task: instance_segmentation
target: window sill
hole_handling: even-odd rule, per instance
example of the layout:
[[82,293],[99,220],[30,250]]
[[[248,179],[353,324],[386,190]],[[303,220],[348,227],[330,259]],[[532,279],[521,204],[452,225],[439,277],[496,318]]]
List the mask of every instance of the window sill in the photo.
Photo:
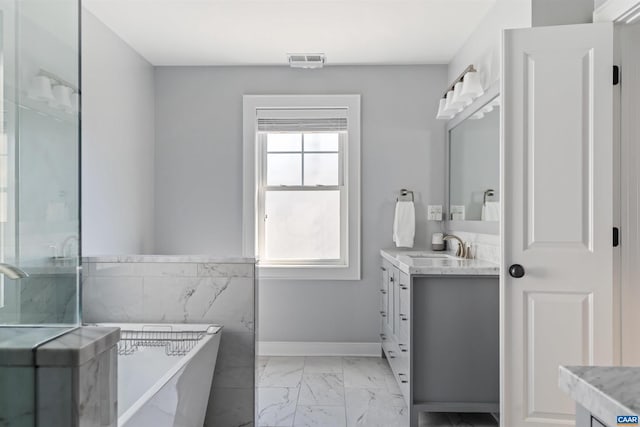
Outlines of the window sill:
[[257,263],[259,279],[307,280],[361,280],[361,272],[353,266],[321,265],[284,265]]

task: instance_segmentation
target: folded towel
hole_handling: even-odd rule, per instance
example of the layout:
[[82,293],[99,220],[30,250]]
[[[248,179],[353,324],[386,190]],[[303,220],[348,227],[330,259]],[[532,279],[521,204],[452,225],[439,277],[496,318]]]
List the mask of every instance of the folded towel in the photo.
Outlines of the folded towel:
[[500,202],[487,202],[482,206],[481,221],[500,221]]
[[396,205],[394,222],[393,225],[393,240],[397,247],[406,247],[410,248],[413,247],[415,232],[415,212],[414,203],[410,201],[398,201]]

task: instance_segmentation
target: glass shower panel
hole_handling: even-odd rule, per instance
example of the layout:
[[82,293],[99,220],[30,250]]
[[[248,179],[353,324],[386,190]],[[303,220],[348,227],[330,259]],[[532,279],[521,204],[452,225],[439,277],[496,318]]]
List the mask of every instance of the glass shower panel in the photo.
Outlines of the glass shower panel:
[[50,326],[77,325],[79,321],[78,267],[80,263],[79,202],[79,0],[0,0],[1,24],[2,28],[0,70],[3,118],[0,133],[0,262],[17,267],[29,276],[13,280],[6,275],[0,275],[0,324],[16,326]]

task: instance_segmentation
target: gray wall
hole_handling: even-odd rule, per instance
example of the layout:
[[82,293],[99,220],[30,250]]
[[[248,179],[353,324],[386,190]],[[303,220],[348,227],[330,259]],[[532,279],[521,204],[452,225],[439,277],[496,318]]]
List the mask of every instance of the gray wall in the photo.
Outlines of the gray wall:
[[560,25],[589,23],[593,22],[594,0],[532,0],[532,27]]
[[426,246],[430,234],[438,230],[438,224],[426,224],[426,203],[444,204],[444,123],[435,120],[437,102],[447,84],[447,66],[347,66],[308,71],[277,67],[158,67],[155,74],[156,94],[156,252],[166,254],[199,253],[228,256],[240,255],[242,239],[242,94],[362,94],[362,189],[363,281],[313,281],[261,280],[259,298],[259,339],[267,341],[377,342],[379,330],[378,306],[379,272],[379,248],[392,246],[391,227],[396,195],[401,187],[416,191],[417,205],[417,246]]
[[82,16],[82,85],[83,89],[82,144],[82,227],[83,253],[88,255],[107,254],[132,254],[147,253],[153,250],[154,168],[154,104],[153,67],[90,13],[83,9]]

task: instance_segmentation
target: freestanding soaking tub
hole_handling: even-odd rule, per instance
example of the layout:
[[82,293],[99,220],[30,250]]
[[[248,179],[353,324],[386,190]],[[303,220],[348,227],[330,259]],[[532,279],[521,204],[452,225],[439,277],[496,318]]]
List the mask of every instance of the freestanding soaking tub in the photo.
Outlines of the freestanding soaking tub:
[[102,324],[100,325],[121,327],[121,339],[118,346],[118,427],[202,427],[207,408],[222,330],[221,326],[202,324]]

